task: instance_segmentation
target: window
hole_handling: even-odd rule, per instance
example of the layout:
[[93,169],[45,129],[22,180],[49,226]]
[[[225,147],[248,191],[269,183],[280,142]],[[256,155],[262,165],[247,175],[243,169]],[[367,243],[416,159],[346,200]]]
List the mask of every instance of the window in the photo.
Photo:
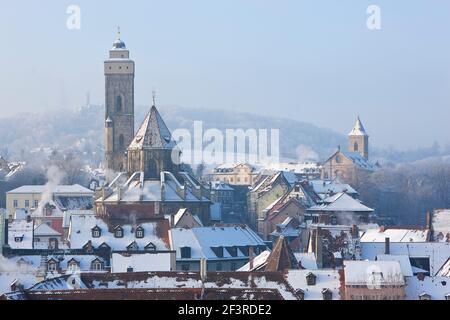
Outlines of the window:
[[116,97],[116,112],[122,112],[122,98],[120,95]]
[[117,238],[122,238],[123,236],[123,229],[119,226],[117,226],[114,231],[114,236]]
[[306,281],[308,286],[311,286],[316,285],[316,277],[313,273],[309,272],[306,276]]
[[76,260],[73,259],[69,261],[67,271],[72,272],[74,272],[78,270],[78,264]]
[[127,245],[127,251],[138,251],[138,249],[139,249],[137,244],[134,240],[128,247]]
[[124,137],[121,133],[119,136],[119,146],[122,147],[124,146]]
[[181,254],[181,258],[183,259],[187,259],[191,258],[191,248],[189,247],[182,247],[180,248]]
[[144,236],[144,229],[142,227],[138,227],[136,230],[135,236],[137,237],[135,238],[143,238]]
[[156,251],[156,246],[151,242],[145,246],[145,250],[148,251]]
[[91,266],[91,270],[95,271],[102,270],[103,268],[103,264],[100,260],[96,259],[92,261]]
[[222,271],[222,264],[221,263],[217,263],[216,266],[216,271]]
[[34,200],[34,208],[37,208],[39,204],[39,201],[38,200]]
[[190,265],[188,264],[182,264],[181,268],[183,272],[184,271],[189,271],[190,269]]
[[322,292],[323,300],[332,300],[332,292],[328,289],[323,289]]
[[335,158],[335,162],[337,163],[341,163],[341,158],[338,154]]
[[18,200],[13,200],[13,204],[14,208],[18,208]]
[[298,289],[295,291],[298,296],[300,300],[304,300],[304,295],[305,295],[303,290],[299,289]]
[[50,272],[56,271],[57,267],[57,262],[54,260],[50,260],[49,262],[48,260],[47,266],[47,270]]
[[355,142],[353,147],[354,151],[358,151],[359,147],[357,142]]
[[23,240],[23,236],[15,236],[14,239],[15,242],[22,242]]
[[127,273],[132,273],[134,269],[132,268],[134,267],[128,267],[127,269]]
[[92,237],[95,238],[99,238],[101,235],[101,229],[97,226],[95,226],[92,230]]
[[29,208],[30,204],[29,200],[25,200],[25,208]]
[[331,218],[331,224],[333,225],[337,225],[337,217],[333,215]]

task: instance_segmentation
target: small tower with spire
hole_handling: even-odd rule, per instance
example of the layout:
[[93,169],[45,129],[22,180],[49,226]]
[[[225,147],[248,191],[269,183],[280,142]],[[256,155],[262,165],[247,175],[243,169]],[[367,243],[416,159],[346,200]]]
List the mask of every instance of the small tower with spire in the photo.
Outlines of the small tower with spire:
[[348,148],[349,152],[359,153],[362,157],[368,160],[369,156],[369,136],[366,132],[364,127],[358,115],[354,128],[350,132],[348,136]]

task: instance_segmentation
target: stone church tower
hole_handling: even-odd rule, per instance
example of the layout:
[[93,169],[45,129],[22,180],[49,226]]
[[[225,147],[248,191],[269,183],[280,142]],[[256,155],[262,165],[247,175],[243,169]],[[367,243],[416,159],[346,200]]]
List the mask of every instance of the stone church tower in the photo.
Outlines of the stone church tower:
[[349,152],[353,152],[358,153],[364,158],[368,161],[369,155],[369,136],[366,132],[362,123],[358,116],[356,123],[354,127],[349,134],[348,143],[349,141],[348,148]]
[[173,139],[170,132],[159,113],[154,103],[141,125],[128,148],[127,156],[128,156],[127,168],[129,175],[141,170],[145,174],[144,179],[160,179],[160,171],[168,171],[176,175],[179,171],[179,167],[178,162],[180,154],[180,150],[176,147],[176,143]]
[[113,44],[113,48],[109,52],[109,59],[104,62],[105,86],[105,156],[106,168],[118,172],[126,171],[126,151],[134,136],[134,83],[135,67],[134,62],[129,57],[129,51],[126,47],[124,42],[120,39],[120,31],[118,31],[116,39]]

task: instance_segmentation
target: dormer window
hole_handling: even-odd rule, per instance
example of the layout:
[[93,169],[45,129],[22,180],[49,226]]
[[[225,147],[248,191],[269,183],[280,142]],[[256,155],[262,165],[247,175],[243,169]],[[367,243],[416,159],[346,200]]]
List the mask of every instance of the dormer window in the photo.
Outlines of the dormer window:
[[297,289],[295,292],[299,298],[300,300],[304,300],[305,293],[304,292],[302,289]]
[[57,270],[58,265],[58,261],[54,260],[55,259],[50,259],[47,263],[47,271],[49,272],[53,272]]
[[430,295],[426,293],[423,293],[419,295],[419,300],[431,300],[431,296]]
[[24,235],[17,235],[14,237],[14,241],[17,243],[19,243],[23,241]]
[[326,288],[322,290],[323,301],[324,300],[332,300],[332,294],[331,290],[330,290]]
[[123,228],[119,226],[116,226],[114,229],[114,237],[117,238],[123,238],[124,235]]
[[149,243],[145,246],[145,250],[148,251],[154,251],[156,250],[156,246],[151,242]]
[[74,272],[78,270],[79,269],[79,265],[78,261],[73,258],[72,259],[68,261],[67,270],[67,271],[72,272]]
[[143,238],[144,236],[144,229],[140,226],[136,229],[135,234],[136,238]]
[[181,258],[184,259],[190,259],[191,257],[191,247],[182,247],[180,248]]
[[316,275],[315,275],[311,272],[309,272],[306,276],[306,281],[308,286],[311,286],[316,285]]
[[99,238],[101,235],[101,229],[97,226],[95,226],[95,227],[91,229],[92,233],[92,237],[95,238]]
[[91,263],[91,270],[96,271],[103,270],[103,262],[99,259],[98,258],[94,259]]
[[127,247],[127,251],[138,251],[138,246],[136,242],[134,241],[129,245]]

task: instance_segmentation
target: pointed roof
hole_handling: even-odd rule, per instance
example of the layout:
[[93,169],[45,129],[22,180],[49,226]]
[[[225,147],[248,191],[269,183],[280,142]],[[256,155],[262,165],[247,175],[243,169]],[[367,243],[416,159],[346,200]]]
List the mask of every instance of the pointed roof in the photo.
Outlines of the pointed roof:
[[349,136],[368,136],[362,123],[358,115],[354,128],[350,131]]
[[297,259],[295,257],[284,236],[280,236],[277,241],[271,253],[267,259],[267,264],[264,271],[271,272],[279,271],[283,271],[287,269],[298,269],[299,267]]
[[373,212],[374,210],[366,206],[359,201],[350,196],[343,192],[331,196],[324,199],[322,204],[317,205],[312,207],[307,210],[312,211],[321,211],[342,212],[348,212],[346,211],[355,212]]
[[149,148],[170,149],[174,148],[176,144],[172,137],[170,132],[159,113],[155,106],[153,105],[137,132],[130,145],[128,149],[144,149]]

